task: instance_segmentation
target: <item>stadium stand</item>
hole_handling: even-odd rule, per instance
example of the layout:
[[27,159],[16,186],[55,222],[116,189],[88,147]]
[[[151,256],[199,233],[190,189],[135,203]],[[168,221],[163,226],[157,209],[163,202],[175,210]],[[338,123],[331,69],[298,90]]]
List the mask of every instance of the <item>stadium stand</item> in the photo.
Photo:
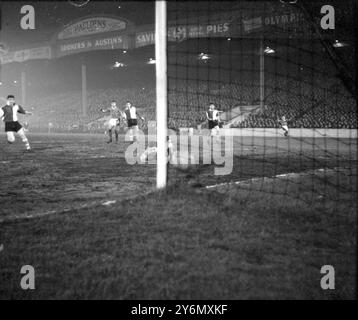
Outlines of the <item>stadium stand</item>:
[[[327,82],[327,87],[312,91],[311,83],[284,79],[279,80],[276,76],[273,86],[268,88],[268,92],[264,110],[249,116],[240,123],[234,123],[231,127],[246,128],[272,128],[278,126],[277,119],[283,115],[290,120],[290,128],[357,128],[357,113],[355,101],[338,82],[332,83]],[[62,132],[83,130],[95,131],[102,131],[100,124],[80,129],[82,124],[91,122],[103,116],[99,111],[99,106],[107,106],[112,99],[116,99],[119,106],[123,106],[128,99],[138,107],[138,111],[148,120],[155,120],[155,90],[151,88],[139,89],[113,89],[89,91],[89,107],[87,120],[81,117],[80,92],[76,91],[38,98],[30,103],[36,107],[36,116],[31,119],[31,127],[40,131],[47,130],[49,122],[53,123],[53,130]],[[194,86],[189,86],[185,83],[177,83],[174,90],[169,93],[169,128],[196,127],[205,122],[205,111],[209,101],[214,101],[220,110],[228,110],[238,105],[254,105],[258,103],[258,85],[248,86],[244,80],[229,84],[225,84],[218,90],[210,90],[205,83]]]
[[[248,116],[241,122],[231,123],[231,127],[242,128],[273,128],[278,126],[277,119],[284,115],[291,120],[288,125],[292,128],[341,128],[352,129],[357,128],[357,109],[356,102],[336,74],[334,68],[318,49],[313,49],[298,57],[294,55],[285,59],[267,58],[265,81],[265,108]],[[43,93],[31,99],[28,104],[35,107],[35,115],[31,120],[31,130],[47,131],[49,121],[53,124],[52,131],[69,132],[78,131],[103,132],[103,127],[94,121],[104,116],[99,110],[100,106],[108,106],[113,98],[122,109],[127,99],[137,106],[138,112],[148,120],[155,120],[155,90],[152,84],[148,83],[144,86],[129,88],[115,88],[88,90],[88,111],[86,119],[81,116],[81,91],[75,90],[55,94]],[[239,70],[239,74],[228,81],[189,79],[177,77],[169,77],[168,87],[169,119],[169,128],[194,127],[205,125],[205,112],[209,102],[214,102],[221,111],[229,111],[238,106],[253,106],[259,104],[259,81],[257,69],[244,71]],[[256,58],[251,57],[247,62],[250,66]],[[146,128],[146,123],[140,123],[141,129]]]

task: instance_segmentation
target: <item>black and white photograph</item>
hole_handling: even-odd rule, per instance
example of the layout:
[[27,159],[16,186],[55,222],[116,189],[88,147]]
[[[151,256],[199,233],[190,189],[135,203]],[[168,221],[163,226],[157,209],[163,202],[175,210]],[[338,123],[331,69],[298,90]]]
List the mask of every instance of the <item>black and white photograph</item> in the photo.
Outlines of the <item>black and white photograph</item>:
[[357,300],[357,197],[357,132],[358,127],[357,86],[357,29],[358,0],[277,0],[187,1],[181,0],[125,1],[73,0],[51,1],[1,1],[0,11],[0,300],[113,300],[132,303],[120,312],[123,319],[199,317],[233,315],[235,300]]

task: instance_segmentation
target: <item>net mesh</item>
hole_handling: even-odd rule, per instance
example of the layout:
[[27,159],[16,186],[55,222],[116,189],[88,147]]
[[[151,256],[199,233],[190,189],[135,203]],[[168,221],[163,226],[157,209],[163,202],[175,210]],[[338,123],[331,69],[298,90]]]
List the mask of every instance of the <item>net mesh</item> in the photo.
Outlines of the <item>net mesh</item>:
[[[229,183],[255,190],[264,190],[300,198],[300,192],[292,192],[292,184],[299,188],[312,189],[312,199],[321,194],[320,187],[329,184],[339,189],[341,179],[355,179],[357,114],[356,95],[354,85],[354,45],[353,18],[354,6],[352,1],[332,3],[337,17],[334,30],[324,30],[321,26],[321,7],[326,3],[302,1],[295,4],[288,4],[278,1],[250,2],[246,1],[226,2],[185,2],[169,1],[168,6],[168,79],[169,127],[190,135],[189,127],[195,135],[205,136],[209,134],[206,113],[211,102],[221,111],[221,136],[230,131],[233,136],[233,160],[232,171],[228,174],[218,176],[213,173],[214,159],[211,165],[202,165],[205,149],[201,143],[200,164],[181,170],[173,170],[170,176],[173,180],[185,177],[195,184],[221,188]],[[279,120],[284,116],[289,130],[287,138]],[[346,183],[351,192],[355,187],[354,183]]]

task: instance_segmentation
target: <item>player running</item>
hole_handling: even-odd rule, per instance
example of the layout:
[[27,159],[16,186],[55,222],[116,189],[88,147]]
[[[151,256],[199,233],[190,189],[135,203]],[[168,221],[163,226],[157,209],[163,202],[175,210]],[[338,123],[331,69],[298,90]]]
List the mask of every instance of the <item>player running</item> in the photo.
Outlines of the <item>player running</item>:
[[214,103],[210,103],[209,108],[209,109],[206,113],[206,117],[208,121],[209,129],[211,132],[211,136],[219,135],[220,131],[220,126],[219,128],[220,122],[219,112],[216,108]]
[[106,122],[106,126],[108,129],[109,141],[107,141],[107,143],[111,143],[112,142],[113,130],[115,133],[115,137],[117,143],[118,141],[120,120],[120,118],[123,117],[121,110],[118,107],[115,100],[112,100],[111,103],[110,107],[106,109],[100,108],[101,112],[105,113],[106,112],[110,112],[110,117],[108,121]]
[[18,113],[32,115],[32,113],[24,110],[20,105],[16,104],[14,95],[7,95],[7,104],[0,109],[0,117],[5,123],[5,131],[7,135],[7,140],[11,145],[15,141],[15,137],[14,133],[17,133],[25,144],[26,150],[31,150],[31,148],[22,126],[18,120]]
[[287,137],[289,133],[288,126],[288,121],[290,120],[286,120],[286,117],[284,116],[283,115],[281,119],[278,119],[278,122],[284,132],[284,136]]
[[131,104],[131,102],[127,101],[126,103],[126,107],[124,111],[123,117],[127,120],[127,123],[130,135],[130,140],[133,141],[133,137],[137,137],[138,129],[138,122],[137,117],[138,117],[144,121],[146,119],[145,118],[138,115],[136,107]]

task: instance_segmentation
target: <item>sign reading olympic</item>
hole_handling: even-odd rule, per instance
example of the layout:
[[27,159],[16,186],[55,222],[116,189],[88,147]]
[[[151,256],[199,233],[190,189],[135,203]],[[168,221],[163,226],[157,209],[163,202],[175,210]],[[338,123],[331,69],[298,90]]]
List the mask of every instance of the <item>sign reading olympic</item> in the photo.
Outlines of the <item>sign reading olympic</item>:
[[77,37],[86,36],[102,33],[114,31],[125,30],[128,24],[124,21],[119,19],[106,17],[92,17],[74,23],[68,26],[58,34],[58,39],[61,40],[73,38]]

